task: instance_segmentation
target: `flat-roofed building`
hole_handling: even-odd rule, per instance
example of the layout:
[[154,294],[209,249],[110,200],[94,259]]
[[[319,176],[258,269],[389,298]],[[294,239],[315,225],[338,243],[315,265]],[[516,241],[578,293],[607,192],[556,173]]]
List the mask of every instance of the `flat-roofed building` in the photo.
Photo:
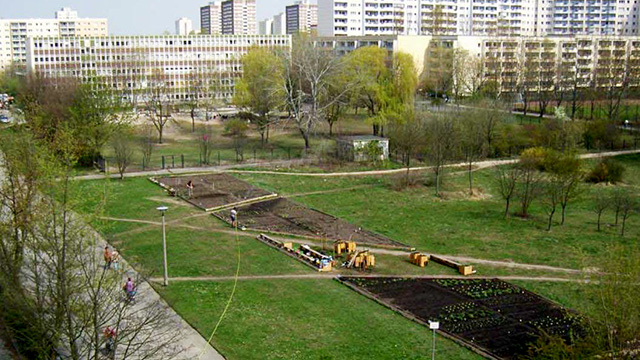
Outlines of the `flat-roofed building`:
[[[233,96],[235,81],[242,73],[241,57],[253,46],[291,50],[291,37],[287,35],[275,36],[249,35],[222,35],[168,36],[139,36],[77,37],[30,37],[27,46],[28,55],[27,59],[28,71],[49,79],[64,78],[75,78],[83,82],[120,92],[123,96],[136,103],[144,101],[146,93],[153,87],[162,86],[168,98],[176,102],[188,100],[194,96],[229,99]],[[194,94],[194,83],[209,90],[198,95]]]

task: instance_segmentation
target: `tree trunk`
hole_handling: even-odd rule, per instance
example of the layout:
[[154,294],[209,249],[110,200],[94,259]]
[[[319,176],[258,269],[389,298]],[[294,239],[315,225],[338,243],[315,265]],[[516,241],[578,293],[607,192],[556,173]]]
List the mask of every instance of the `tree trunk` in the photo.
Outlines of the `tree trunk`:
[[266,128],[266,137],[265,142],[268,143],[269,141],[270,125],[270,123],[267,123]]
[[553,217],[555,213],[556,209],[555,205],[550,213],[548,220],[548,224],[547,231],[550,231],[552,226]]
[[602,212],[599,212],[598,215],[597,226],[597,230],[598,232],[601,231],[601,216]]
[[304,140],[305,146],[305,151],[307,151],[311,148],[310,147],[309,135],[305,133],[302,134]]
[[504,217],[507,218],[508,218],[510,203],[510,197],[508,197],[504,200],[506,200],[506,204]]
[[560,225],[564,225],[565,221],[566,208],[567,204],[566,203],[562,203],[564,204],[561,204],[561,221]]
[[333,134],[332,130],[333,124],[333,122],[331,121],[329,121],[329,136],[331,137]]
[[619,215],[620,209],[616,209],[615,218],[615,223],[616,227],[618,225]]
[[191,112],[192,126],[192,133],[196,132],[195,131],[195,109],[192,109]]
[[159,133],[158,142],[160,144],[162,144],[163,134],[163,126],[159,126],[158,129],[158,135]]
[[436,190],[435,192],[436,196],[440,196],[440,171],[438,170],[436,170],[435,175],[436,176],[435,183]]
[[622,226],[621,229],[621,234],[619,235],[624,236],[625,226],[626,220],[626,216],[623,216]]
[[473,194],[473,184],[472,165],[472,161],[469,161],[468,165],[468,169],[469,187],[469,193],[471,197]]

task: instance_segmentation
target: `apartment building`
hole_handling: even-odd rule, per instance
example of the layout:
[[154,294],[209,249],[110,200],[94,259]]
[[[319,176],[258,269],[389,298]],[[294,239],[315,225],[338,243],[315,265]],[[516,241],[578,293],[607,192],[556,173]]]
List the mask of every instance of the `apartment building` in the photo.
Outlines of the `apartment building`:
[[235,80],[242,75],[241,57],[253,46],[291,50],[291,37],[287,35],[275,36],[245,35],[206,35],[188,36],[168,35],[161,36],[59,37],[29,37],[27,44],[27,68],[29,72],[48,78],[65,78],[70,77],[102,87],[120,91],[124,97],[135,103],[143,103],[150,88],[162,87],[168,99],[176,102],[188,100],[194,95],[194,84],[204,82],[215,83],[215,93],[211,94],[198,93],[200,97],[208,96],[229,100],[233,95]]
[[[534,87],[548,85],[562,77],[561,87],[567,90],[574,86],[578,88],[619,86],[623,83],[631,87],[640,88],[640,36],[611,36],[579,35],[573,36],[503,37],[487,35],[483,36],[432,36],[382,35],[384,36],[334,37],[319,37],[315,39],[316,46],[332,49],[340,54],[346,54],[364,46],[375,46],[386,49],[391,53],[402,52],[412,56],[417,74],[420,78],[427,73],[427,61],[434,43],[442,47],[465,50],[469,57],[478,60],[482,67],[481,80],[495,82],[498,91],[502,93],[511,93],[523,86]],[[534,74],[535,81],[528,80]],[[540,77],[547,79],[541,83]]]
[[273,34],[273,18],[269,18],[263,20],[258,23],[258,33],[261,35],[269,35]]
[[67,8],[63,8],[56,12],[54,19],[0,19],[0,71],[4,70],[12,64],[16,64],[20,66],[25,66],[27,59],[27,51],[26,46],[27,38],[35,36],[72,37],[108,36],[108,23],[107,19],[99,18],[79,18],[77,12]]
[[325,36],[400,35],[481,35],[514,36],[577,35],[583,34],[604,35],[640,35],[640,7],[636,0],[382,0],[318,0],[318,35]]
[[189,35],[193,32],[193,27],[191,19],[184,17],[182,17],[175,21],[175,34],[178,35]]
[[282,35],[287,33],[286,30],[286,15],[283,11],[273,17],[272,30],[272,34],[277,35]]
[[286,6],[286,34],[293,34],[301,32],[309,33],[316,30],[318,22],[317,10],[317,4],[312,3],[308,0],[296,1],[293,5]]
[[200,14],[201,34],[217,35],[222,33],[221,24],[221,1],[216,1],[208,4],[200,8]]
[[255,0],[228,0],[226,1],[218,1],[212,2],[200,8],[201,24],[201,32],[204,34],[233,34],[238,35],[257,34],[256,8],[256,4]]

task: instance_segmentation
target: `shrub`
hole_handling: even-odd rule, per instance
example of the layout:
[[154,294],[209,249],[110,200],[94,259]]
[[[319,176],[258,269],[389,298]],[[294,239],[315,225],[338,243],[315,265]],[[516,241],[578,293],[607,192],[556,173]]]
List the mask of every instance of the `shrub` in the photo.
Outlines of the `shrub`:
[[610,158],[608,158],[601,161],[597,164],[593,168],[586,178],[587,182],[597,183],[604,182],[616,183],[622,180],[623,172],[624,174],[625,169],[623,165]]

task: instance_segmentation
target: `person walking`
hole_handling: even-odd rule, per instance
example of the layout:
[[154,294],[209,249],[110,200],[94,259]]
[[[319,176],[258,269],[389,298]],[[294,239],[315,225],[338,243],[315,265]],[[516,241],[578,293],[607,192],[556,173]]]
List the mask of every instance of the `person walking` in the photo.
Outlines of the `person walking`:
[[114,270],[118,271],[119,267],[120,253],[116,250],[115,249],[112,253],[111,258],[111,262],[113,266]]
[[230,215],[232,227],[236,228],[237,226],[237,208],[235,207],[231,210]]
[[192,180],[189,180],[186,186],[188,190],[188,197],[191,198],[193,193],[194,186]]
[[115,350],[115,344],[116,330],[108,326],[104,329],[103,333],[106,340],[105,348],[107,352],[107,353],[112,354]]
[[127,300],[129,301],[133,301],[136,294],[136,289],[135,285],[130,277],[128,277],[127,281],[124,286],[123,288],[127,296]]
[[112,252],[108,245],[106,245],[104,249],[104,253],[103,254],[105,262],[105,269],[110,269],[113,258],[112,256]]

